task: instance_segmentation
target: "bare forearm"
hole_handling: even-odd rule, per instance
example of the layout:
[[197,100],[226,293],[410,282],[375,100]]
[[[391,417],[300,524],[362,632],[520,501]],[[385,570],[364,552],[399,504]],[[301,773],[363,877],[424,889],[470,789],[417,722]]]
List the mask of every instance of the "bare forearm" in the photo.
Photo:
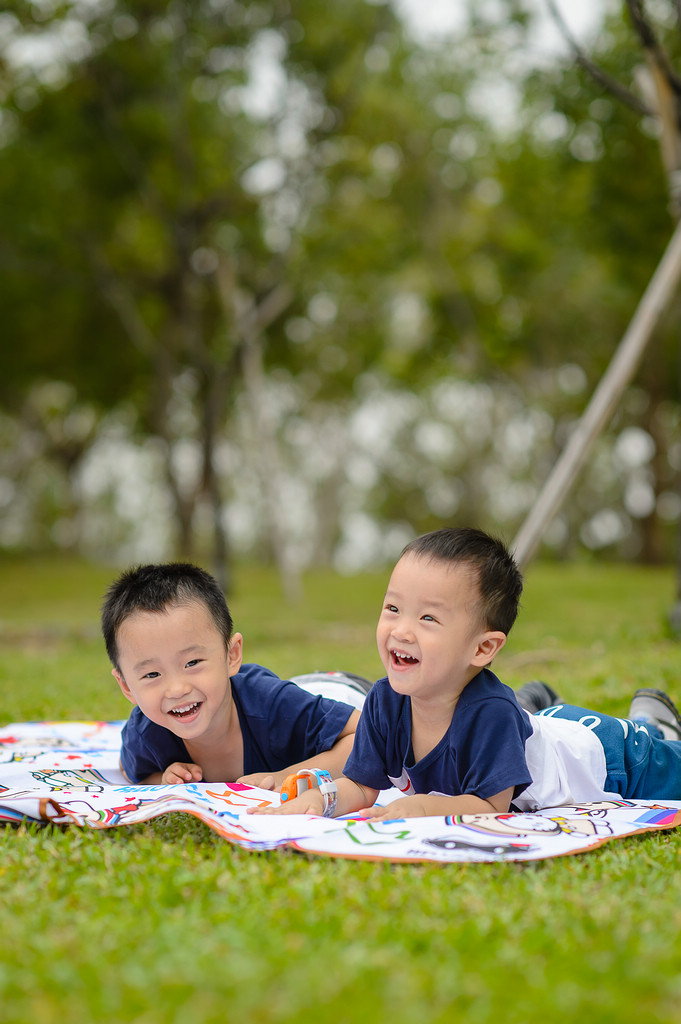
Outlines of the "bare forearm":
[[458,796],[443,796],[430,794],[419,797],[424,807],[424,814],[428,815],[443,816],[462,814],[498,813],[496,809],[489,801],[470,794],[466,794]]
[[488,799],[483,799],[471,794],[452,796],[425,794],[402,797],[384,806],[367,809],[367,817],[386,819],[432,816],[450,816],[460,814],[492,814],[505,813],[509,809],[512,790],[509,789]]
[[128,776],[123,767],[122,762],[119,761],[119,769],[128,783],[132,785],[160,785],[162,782],[162,773],[160,772],[154,773],[143,779],[139,783],[134,783],[132,779]]
[[338,790],[335,817],[343,816],[373,805],[378,795],[378,790],[371,789],[343,776],[336,780]]
[[159,785],[163,784],[163,774],[159,771],[148,776],[141,781],[138,785]]

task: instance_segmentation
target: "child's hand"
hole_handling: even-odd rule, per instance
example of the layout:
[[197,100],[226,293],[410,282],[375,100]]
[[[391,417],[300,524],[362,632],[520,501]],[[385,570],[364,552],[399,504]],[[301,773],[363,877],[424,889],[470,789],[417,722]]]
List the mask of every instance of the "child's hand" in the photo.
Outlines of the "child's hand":
[[425,816],[430,813],[424,806],[419,795],[399,798],[385,806],[374,805],[357,811],[357,817],[370,818],[374,820],[386,820]]
[[202,779],[202,770],[200,766],[192,763],[188,763],[174,762],[164,771],[161,780],[162,784],[169,785],[183,784],[191,782],[200,782]]
[[308,790],[296,798],[287,800],[277,807],[273,806],[249,808],[247,814],[309,814],[322,815],[324,808],[324,795],[316,788]]
[[257,787],[266,790],[273,791],[278,788],[275,776],[271,773],[255,773],[243,776],[235,780],[239,783]]

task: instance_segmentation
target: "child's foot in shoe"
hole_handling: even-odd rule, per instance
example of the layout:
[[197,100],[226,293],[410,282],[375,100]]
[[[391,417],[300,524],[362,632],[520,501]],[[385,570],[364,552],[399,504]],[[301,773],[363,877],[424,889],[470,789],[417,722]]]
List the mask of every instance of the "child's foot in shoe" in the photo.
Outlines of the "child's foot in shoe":
[[537,680],[533,680],[525,684],[515,692],[516,698],[521,707],[529,713],[532,714],[560,703],[560,699],[557,693],[549,686],[545,683]]
[[635,692],[627,717],[631,720],[652,723],[662,732],[664,739],[671,740],[681,740],[681,716],[676,707],[668,695],[662,691],[651,688],[641,688]]

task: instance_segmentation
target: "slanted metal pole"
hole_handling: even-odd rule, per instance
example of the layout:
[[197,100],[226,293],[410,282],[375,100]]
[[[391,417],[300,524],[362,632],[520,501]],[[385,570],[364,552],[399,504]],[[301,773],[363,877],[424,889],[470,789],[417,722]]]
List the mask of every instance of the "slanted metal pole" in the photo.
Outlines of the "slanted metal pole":
[[612,359],[566,446],[560,455],[539,496],[518,533],[513,544],[516,559],[521,567],[527,564],[539,545],[546,529],[561,507],[566,496],[598,435],[613,414],[621,395],[633,377],[655,325],[668,304],[681,277],[681,221],[674,232],[666,250]]

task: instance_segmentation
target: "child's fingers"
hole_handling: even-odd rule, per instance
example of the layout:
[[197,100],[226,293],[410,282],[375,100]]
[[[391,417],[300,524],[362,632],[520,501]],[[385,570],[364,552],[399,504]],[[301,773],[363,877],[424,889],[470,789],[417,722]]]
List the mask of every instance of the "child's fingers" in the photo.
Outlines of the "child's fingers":
[[162,782],[167,785],[173,785],[187,783],[193,781],[201,781],[202,777],[202,770],[198,765],[192,764],[173,763],[164,772],[162,778]]
[[321,815],[323,810],[323,800],[318,791],[313,790],[306,794],[302,794],[300,797],[284,802],[279,806],[272,806],[253,808],[249,808],[247,813],[262,814],[310,814]]
[[268,774],[255,773],[250,775],[245,775],[235,780],[239,783],[253,786],[270,791],[274,791],[277,787],[274,775]]

